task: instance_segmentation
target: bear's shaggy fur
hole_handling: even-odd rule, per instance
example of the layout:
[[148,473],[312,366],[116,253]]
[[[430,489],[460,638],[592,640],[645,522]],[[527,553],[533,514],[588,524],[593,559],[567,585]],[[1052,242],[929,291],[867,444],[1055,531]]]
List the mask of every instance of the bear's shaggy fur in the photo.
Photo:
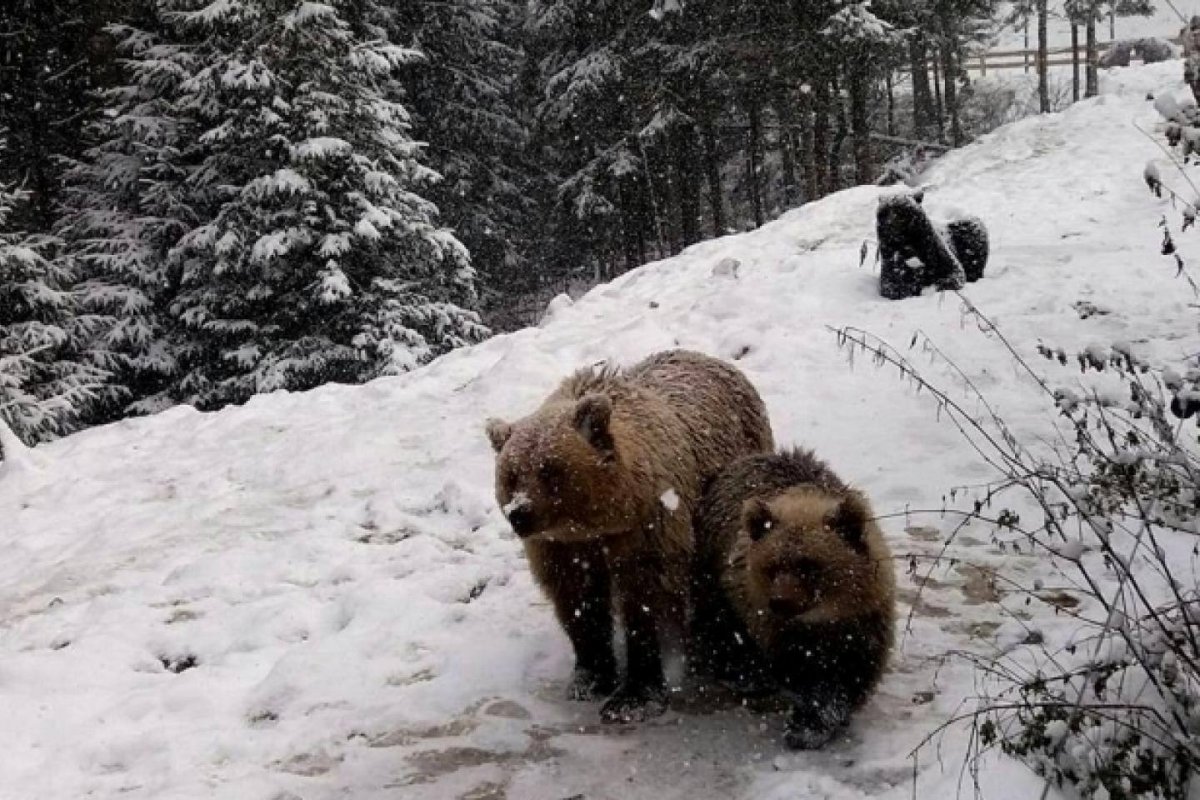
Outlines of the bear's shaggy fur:
[[941,226],[932,223],[921,204],[925,192],[919,191],[914,193],[900,193],[881,197],[877,209],[876,224],[881,264],[880,294],[889,299],[901,299],[919,295],[924,288],[931,285],[943,290],[961,289],[965,283],[981,279],[990,252],[986,227],[979,218],[968,216],[952,220]]
[[725,677],[768,679],[792,697],[793,709],[787,732],[787,744],[796,748],[815,748],[827,742],[867,698],[882,674],[893,642],[894,604],[894,571],[891,556],[866,497],[850,488],[810,452],[797,450],[743,457],[723,470],[706,491],[697,520],[695,651],[708,653],[710,667]]
[[987,230],[983,222],[977,217],[968,215],[945,222],[945,236],[963,268],[967,282],[974,282],[982,278],[989,255],[990,246]]
[[681,638],[689,609],[689,577],[694,543],[693,518],[704,484],[728,463],[739,456],[771,450],[774,443],[765,407],[754,387],[731,365],[698,353],[671,351],[657,354],[624,371],[585,369],[568,378],[533,414],[512,424],[490,419],[487,431],[496,454],[496,497],[516,533],[522,537],[534,577],[551,600],[576,653],[576,667],[570,694],[582,700],[613,691],[618,677],[612,639],[614,609],[624,625],[626,660],[625,680],[600,710],[604,721],[633,721],[662,712],[666,698],[659,639]]

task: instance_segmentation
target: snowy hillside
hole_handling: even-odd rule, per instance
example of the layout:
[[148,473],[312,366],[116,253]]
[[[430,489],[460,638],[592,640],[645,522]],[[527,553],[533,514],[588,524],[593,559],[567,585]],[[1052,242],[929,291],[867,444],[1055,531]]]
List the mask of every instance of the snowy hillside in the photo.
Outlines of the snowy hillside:
[[[939,725],[971,704],[972,671],[950,651],[992,653],[1023,641],[1028,630],[1000,611],[976,566],[1001,565],[1014,577],[1036,577],[1041,562],[995,549],[985,531],[965,531],[950,551],[961,563],[938,570],[922,593],[898,565],[902,618],[911,618],[888,676],[844,738],[819,753],[789,754],[781,749],[782,717],[682,694],[666,717],[632,728],[598,726],[596,706],[563,700],[571,653],[492,499],[492,457],[481,426],[485,417],[523,415],[575,367],[608,358],[625,362],[676,345],[735,359],[765,395],[779,442],[809,445],[869,494],[880,514],[941,507],[950,488],[985,481],[992,473],[923,395],[867,363],[850,364],[826,326],[859,325],[903,348],[921,330],[955,360],[1024,437],[1049,436],[1047,405],[994,341],[979,333],[952,294],[892,302],[878,298],[876,271],[858,265],[860,244],[872,235],[877,188],[845,190],[752,233],[709,242],[597,288],[575,305],[556,306],[546,324],[451,354],[416,372],[359,387],[257,397],[244,407],[206,415],[184,408],[87,432],[15,456],[0,468],[0,799],[101,797],[296,800],[395,798],[543,800],[641,798],[951,798],[972,791],[959,763],[966,739],[959,731],[932,742],[914,765],[909,752]],[[1104,95],[1059,115],[1018,122],[943,160],[929,177],[932,210],[958,207],[982,216],[992,231],[993,257],[986,277],[965,292],[1028,354],[1041,339],[1070,350],[1121,339],[1145,344],[1152,354],[1173,359],[1197,350],[1191,294],[1158,252],[1160,202],[1141,183],[1142,164],[1160,151],[1136,129],[1157,124],[1145,92],[1179,84],[1176,62],[1104,75]],[[936,553],[952,523],[936,516],[888,517],[883,525],[896,555]],[[992,754],[982,773],[985,797],[1036,797],[1038,780],[1018,763]],[[1028,625],[1054,635],[1065,622],[1034,605]],[[954,387],[946,368],[931,363],[930,375]],[[1105,312],[1080,317],[1080,301]],[[1182,248],[1200,254],[1189,232]]]

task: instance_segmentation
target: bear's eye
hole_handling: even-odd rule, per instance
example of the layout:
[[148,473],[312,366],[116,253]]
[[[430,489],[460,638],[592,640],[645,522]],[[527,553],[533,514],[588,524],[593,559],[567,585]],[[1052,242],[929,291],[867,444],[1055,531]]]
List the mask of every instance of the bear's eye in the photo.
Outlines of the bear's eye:
[[811,580],[817,578],[821,570],[821,566],[819,562],[815,560],[807,558],[800,558],[789,564],[789,571],[793,574],[804,579]]
[[554,483],[560,481],[565,474],[565,469],[561,463],[557,461],[550,460],[541,463],[538,469],[539,479],[546,483]]

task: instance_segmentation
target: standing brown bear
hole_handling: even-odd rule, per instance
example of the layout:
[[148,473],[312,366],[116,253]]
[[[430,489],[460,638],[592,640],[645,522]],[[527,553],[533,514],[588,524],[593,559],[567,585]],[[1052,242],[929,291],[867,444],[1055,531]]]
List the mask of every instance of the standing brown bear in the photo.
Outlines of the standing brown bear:
[[[496,454],[496,497],[513,529],[522,538],[533,575],[552,602],[575,651],[576,663],[570,694],[576,700],[612,694],[600,711],[604,722],[637,721],[665,711],[665,688],[660,641],[681,641],[689,610],[689,579],[694,550],[693,517],[705,483],[734,458],[774,447],[765,406],[753,386],[731,365],[695,352],[670,351],[655,354],[627,370],[584,368],[567,379],[530,415],[513,423],[489,420],[486,431]],[[620,687],[613,647],[613,612],[620,617],[625,635],[626,673]]]
[[894,571],[891,555],[865,496],[849,487],[810,452],[798,450],[745,457],[729,465],[708,487],[697,516],[695,652],[704,655],[711,670],[736,681],[757,683],[766,678],[792,697],[793,709],[785,737],[789,747],[811,749],[825,744],[867,698],[882,675],[893,641],[894,605]]

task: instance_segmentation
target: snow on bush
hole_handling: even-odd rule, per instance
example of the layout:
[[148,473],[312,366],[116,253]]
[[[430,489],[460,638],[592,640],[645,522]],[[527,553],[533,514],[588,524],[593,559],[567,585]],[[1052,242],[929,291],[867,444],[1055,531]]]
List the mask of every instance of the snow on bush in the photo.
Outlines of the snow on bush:
[[[1099,378],[1081,391],[1057,390],[1031,368],[988,319],[964,297],[965,314],[1007,347],[1019,370],[1031,378],[1047,397],[1047,412],[1061,416],[1063,431],[1057,446],[1049,449],[1022,442],[973,384],[966,387],[986,413],[969,413],[962,402],[926,381],[899,352],[870,335],[850,328],[838,332],[842,346],[900,368],[902,375],[934,394],[941,410],[1001,473],[1000,480],[974,495],[965,516],[992,527],[998,545],[1044,557],[1065,582],[1086,597],[1085,605],[1055,607],[1078,625],[1068,644],[1059,647],[1030,631],[1029,648],[1012,648],[1000,659],[978,659],[980,695],[977,709],[970,713],[974,754],[996,747],[1025,761],[1049,782],[1089,798],[1186,798],[1200,762],[1200,598],[1196,573],[1200,562],[1200,450],[1192,426],[1180,427],[1170,412],[1180,384],[1177,373],[1141,360],[1128,343],[1087,346],[1075,359],[1082,372]],[[1010,508],[991,511],[1014,495],[1040,511],[1037,519],[1024,518]],[[1055,604],[1057,596],[1037,585],[1013,588],[1030,600]],[[1071,363],[1063,350],[1040,345],[1039,353],[1062,366]],[[937,358],[937,346],[917,336],[913,339]]]

